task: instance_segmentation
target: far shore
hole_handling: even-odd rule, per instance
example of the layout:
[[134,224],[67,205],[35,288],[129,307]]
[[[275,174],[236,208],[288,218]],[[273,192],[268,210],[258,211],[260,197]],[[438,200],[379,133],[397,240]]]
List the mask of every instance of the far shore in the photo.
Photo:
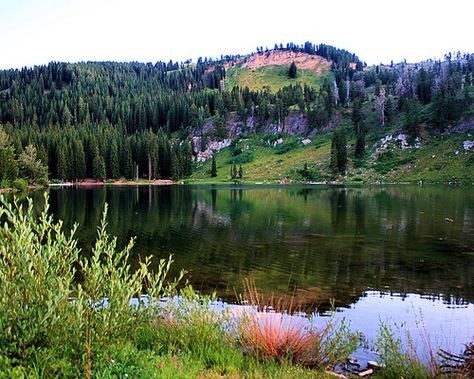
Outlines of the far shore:
[[[70,187],[81,187],[85,188],[90,187],[115,186],[166,186],[179,184],[196,185],[259,185],[263,186],[268,185],[307,185],[346,186],[401,185],[417,185],[422,186],[425,184],[434,184],[452,186],[474,186],[474,182],[459,182],[455,181],[442,183],[430,182],[376,182],[372,183],[368,182],[340,181],[306,182],[290,181],[291,182],[271,181],[245,181],[235,182],[231,181],[188,179],[177,181],[167,179],[141,180],[128,180],[124,179],[110,180],[105,181],[93,179],[86,179],[74,182],[70,181],[66,182],[54,182],[49,184],[49,187],[55,187],[59,188]],[[0,193],[4,193],[17,192],[13,188],[0,188]],[[27,187],[31,190],[43,188],[47,188],[48,186],[31,185]]]
[[81,187],[91,187],[111,185],[123,186],[148,185],[154,185],[159,186],[176,184],[176,182],[171,180],[162,179],[150,180],[130,180],[120,179],[112,181],[104,181],[92,179],[86,179],[80,181],[74,182],[70,182],[50,183],[49,186],[52,187],[74,187],[72,186]]

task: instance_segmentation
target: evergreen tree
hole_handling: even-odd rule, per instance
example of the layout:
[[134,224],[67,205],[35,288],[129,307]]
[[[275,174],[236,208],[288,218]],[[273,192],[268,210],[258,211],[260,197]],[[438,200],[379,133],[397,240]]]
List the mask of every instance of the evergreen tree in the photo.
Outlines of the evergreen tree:
[[56,160],[56,178],[60,179],[60,180],[64,181],[70,178],[69,173],[69,165],[67,160],[65,143],[62,140],[57,146],[56,157],[55,162]]
[[96,155],[93,161],[93,178],[99,180],[105,180],[106,178],[106,167],[105,162],[102,156],[98,155]]
[[344,129],[340,128],[341,129],[334,130],[332,138],[331,151],[331,158],[330,165],[331,171],[335,174],[339,173],[344,174],[346,170],[347,160],[347,150],[346,143],[347,145],[346,137]]
[[0,182],[4,181],[13,182],[18,176],[18,165],[15,156],[14,149],[11,145],[7,147],[0,147]]
[[216,163],[214,155],[212,158],[211,171],[211,177],[216,177],[217,175],[217,168]]
[[120,177],[120,168],[118,152],[118,147],[115,138],[112,138],[109,145],[108,144],[107,163],[106,162],[107,170],[107,177],[112,179],[116,179]]
[[340,173],[345,173],[346,169],[347,161],[347,147],[346,134],[344,129],[340,129],[338,135],[339,133],[338,142],[338,169]]
[[420,130],[419,126],[420,122],[420,103],[415,99],[411,99],[413,100],[408,101],[406,108],[404,121],[403,125],[405,130],[410,137],[415,138],[419,136]]
[[239,179],[242,180],[243,180],[243,172],[242,165],[239,166],[238,176],[239,174]]
[[288,74],[289,78],[293,79],[297,77],[297,67],[295,63],[296,62],[292,62],[290,66]]
[[76,139],[73,144],[74,165],[75,171],[75,175],[74,179],[84,179],[86,176],[86,163],[84,149],[82,141],[78,139]]
[[35,183],[42,179],[47,179],[47,168],[41,161],[37,159],[37,153],[36,149],[33,145],[29,144],[25,149],[19,156],[19,163],[20,173],[22,177],[26,179],[31,183]]
[[180,168],[180,164],[178,155],[176,149],[173,149],[173,151],[171,157],[171,174],[172,172],[171,178],[176,181],[177,180],[181,177]]

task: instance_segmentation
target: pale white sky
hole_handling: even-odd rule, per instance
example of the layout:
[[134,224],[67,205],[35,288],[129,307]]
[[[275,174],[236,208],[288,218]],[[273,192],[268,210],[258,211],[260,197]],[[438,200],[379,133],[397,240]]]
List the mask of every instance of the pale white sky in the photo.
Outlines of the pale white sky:
[[370,64],[396,62],[405,58],[410,62],[433,58],[442,58],[447,51],[474,52],[474,0],[369,0],[309,1],[287,0],[239,0],[235,1],[177,0],[0,0],[0,68],[15,68],[47,63],[52,60],[73,62],[92,60],[136,61],[147,62],[193,59],[202,56],[217,57],[223,54],[243,54],[255,51],[256,46],[273,47],[275,43],[294,42],[300,44],[308,40],[315,43],[327,43],[353,52]]

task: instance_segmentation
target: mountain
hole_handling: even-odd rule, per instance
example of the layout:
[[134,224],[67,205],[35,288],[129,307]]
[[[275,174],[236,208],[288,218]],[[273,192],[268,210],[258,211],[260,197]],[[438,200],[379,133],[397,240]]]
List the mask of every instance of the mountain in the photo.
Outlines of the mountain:
[[[471,182],[474,177],[473,139],[474,117],[474,54],[447,54],[444,61],[429,61],[412,64],[404,62],[369,67],[354,54],[332,46],[307,42],[301,46],[290,43],[244,56],[223,56],[218,60],[200,59],[196,62],[117,63],[113,62],[51,63],[45,66],[0,71],[0,138],[0,154],[0,181],[11,182],[14,170],[8,168],[32,144],[36,159],[47,165],[50,178],[64,180],[134,178],[161,178],[186,179],[192,182],[239,182],[238,168],[242,165],[243,182],[335,181],[344,182],[454,181]],[[211,156],[217,163],[217,177],[211,177]]]

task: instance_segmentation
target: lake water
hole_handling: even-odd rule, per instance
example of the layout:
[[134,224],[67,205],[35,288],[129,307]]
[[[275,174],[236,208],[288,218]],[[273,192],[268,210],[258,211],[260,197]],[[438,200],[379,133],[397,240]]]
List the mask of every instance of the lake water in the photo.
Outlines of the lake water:
[[[295,293],[303,306],[309,310],[327,311],[331,298],[356,327],[371,336],[380,319],[413,326],[422,319],[439,342],[456,348],[474,336],[474,189],[433,186],[384,186],[350,187],[306,186],[175,186],[163,187],[151,186],[121,187],[112,186],[103,188],[59,188],[50,190],[51,211],[68,225],[79,223],[77,235],[85,252],[92,246],[104,204],[109,203],[109,230],[123,246],[131,237],[138,237],[132,254],[135,261],[141,256],[153,255],[158,259],[173,254],[175,261],[173,274],[182,269],[189,271],[187,277],[196,289],[204,293],[216,292],[221,299],[234,303],[236,294],[242,292],[244,279],[251,278],[262,292]],[[36,204],[41,205],[41,195],[35,192]]]

